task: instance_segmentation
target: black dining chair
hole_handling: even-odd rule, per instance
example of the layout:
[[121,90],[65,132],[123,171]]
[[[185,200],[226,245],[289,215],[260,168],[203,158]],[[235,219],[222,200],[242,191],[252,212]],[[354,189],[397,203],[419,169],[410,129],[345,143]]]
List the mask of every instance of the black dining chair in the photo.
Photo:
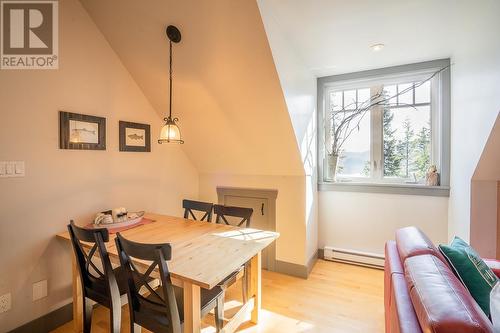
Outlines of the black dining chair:
[[[156,333],[181,333],[184,320],[183,290],[172,284],[167,263],[171,258],[171,247],[169,243],[157,244],[146,244],[138,243],[125,239],[119,232],[115,240],[120,260],[127,276],[127,291],[130,315],[131,332],[137,332],[137,325]],[[209,290],[201,288],[201,317],[206,315],[214,308],[217,333],[222,329],[223,321],[223,303],[223,293],[221,287],[215,287]],[[146,282],[155,269],[158,269],[160,280],[160,286],[155,290]],[[149,268],[141,270],[133,263],[133,258],[148,262]],[[146,288],[149,293],[147,297],[139,294],[140,288]]]
[[[249,228],[251,223],[251,219],[253,212],[253,208],[240,207],[219,205],[215,204],[214,207],[214,212],[216,215],[216,223],[218,224],[235,225],[233,226],[244,227]],[[230,217],[242,219],[234,223],[230,223],[227,218]]]
[[205,202],[184,199],[182,203],[184,210],[184,218],[186,219],[191,218],[195,220],[198,220],[194,212],[196,211],[204,214],[199,221],[204,221],[211,222],[212,218],[213,204]]
[[[251,219],[253,212],[252,208],[219,205],[215,204],[214,207],[214,212],[216,215],[216,223],[219,224],[233,225],[235,226],[249,228],[251,223]],[[243,272],[242,293],[243,303],[247,302],[248,271],[248,263],[245,263],[223,280],[219,285],[224,292],[240,278],[242,272]],[[236,218],[235,222],[229,223],[235,219]]]
[[[83,316],[83,333],[91,333],[91,322],[93,305],[91,300],[110,309],[110,333],[119,333],[121,324],[121,301],[120,296],[126,294],[126,278],[121,267],[113,269],[105,245],[109,240],[109,234],[107,228],[91,229],[86,229],[78,226],[71,219],[68,229],[77,264],[82,286]],[[86,253],[81,242],[89,243],[91,249]]]

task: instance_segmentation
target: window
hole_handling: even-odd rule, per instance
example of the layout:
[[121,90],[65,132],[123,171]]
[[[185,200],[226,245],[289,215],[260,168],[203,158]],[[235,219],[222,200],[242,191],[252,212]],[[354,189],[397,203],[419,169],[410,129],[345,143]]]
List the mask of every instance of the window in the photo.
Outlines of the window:
[[[336,189],[335,186],[342,186],[344,191],[347,185],[356,185],[356,191],[368,188],[377,192],[393,192],[390,187],[397,188],[398,193],[414,192],[423,195],[427,186],[430,194],[447,195],[449,182],[449,59],[429,62],[370,71],[326,77],[318,79],[318,103],[321,108],[318,119],[320,132],[320,189]],[[436,166],[441,178],[440,187],[426,185],[426,174],[432,165]]]

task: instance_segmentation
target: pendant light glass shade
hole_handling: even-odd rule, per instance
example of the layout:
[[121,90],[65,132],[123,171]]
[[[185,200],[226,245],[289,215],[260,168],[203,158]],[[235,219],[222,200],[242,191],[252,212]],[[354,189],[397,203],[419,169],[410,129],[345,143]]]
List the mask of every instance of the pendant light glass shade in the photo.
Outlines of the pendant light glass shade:
[[173,119],[169,117],[165,119],[165,123],[161,130],[160,135],[160,139],[159,137],[158,143],[162,144],[165,143],[178,143],[182,144],[185,142],[181,139],[181,135],[180,130],[176,123],[179,120],[176,118]]
[[158,142],[159,144],[170,143],[174,143],[183,144],[184,142],[181,137],[181,133],[179,128],[177,124],[179,118],[172,118],[172,88],[173,84],[172,73],[172,43],[179,43],[181,39],[181,35],[179,30],[174,26],[169,25],[166,30],[167,37],[169,38],[169,105],[169,113],[168,117],[164,118],[165,123],[161,129],[160,136]]

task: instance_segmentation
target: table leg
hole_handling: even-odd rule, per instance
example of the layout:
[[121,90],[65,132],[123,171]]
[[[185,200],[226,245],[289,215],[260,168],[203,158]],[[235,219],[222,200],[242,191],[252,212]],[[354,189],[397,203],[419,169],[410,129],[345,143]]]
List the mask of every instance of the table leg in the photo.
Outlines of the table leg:
[[200,301],[201,303],[200,287],[189,282],[184,282],[183,286],[184,304],[184,333],[201,333],[201,308]]
[[73,252],[72,257],[72,277],[73,299],[73,318],[74,332],[78,333],[83,332],[83,308],[81,292],[82,292],[80,279],[75,256]]
[[260,252],[252,258],[250,262],[249,272],[249,276],[247,280],[251,286],[248,287],[249,293],[249,299],[254,296],[254,307],[251,314],[251,323],[258,324],[260,310],[261,308],[261,252]]

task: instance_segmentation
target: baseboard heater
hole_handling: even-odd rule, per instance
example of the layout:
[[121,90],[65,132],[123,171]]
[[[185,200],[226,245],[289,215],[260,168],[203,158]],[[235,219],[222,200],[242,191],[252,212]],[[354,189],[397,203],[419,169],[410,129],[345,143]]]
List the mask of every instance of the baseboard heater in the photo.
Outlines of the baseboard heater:
[[385,260],[383,256],[371,253],[335,248],[326,246],[324,249],[324,259],[327,260],[346,263],[369,267],[374,268],[383,269]]

